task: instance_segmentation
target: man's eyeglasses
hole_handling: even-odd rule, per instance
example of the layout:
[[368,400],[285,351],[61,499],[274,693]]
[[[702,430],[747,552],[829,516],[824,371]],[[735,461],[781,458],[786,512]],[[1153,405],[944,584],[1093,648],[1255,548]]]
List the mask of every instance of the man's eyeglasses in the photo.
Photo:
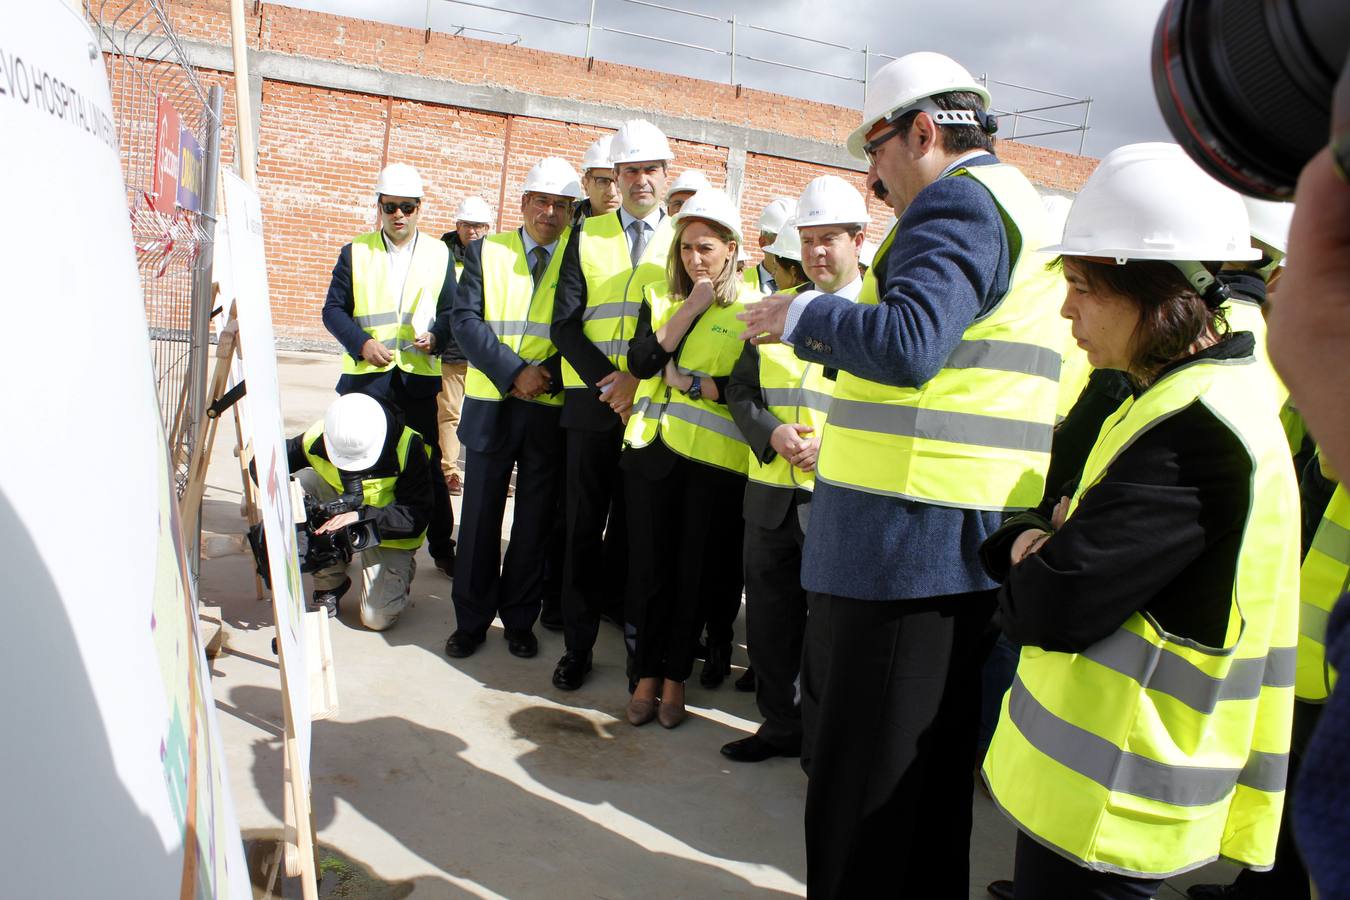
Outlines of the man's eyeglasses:
[[529,198],[528,203],[537,210],[543,211],[555,208],[563,212],[568,212],[572,206],[573,200],[566,198],[551,198],[548,196],[537,194],[532,194]]
[[901,134],[901,128],[897,126],[883,132],[873,139],[866,142],[863,146],[864,153],[870,164],[876,164],[876,152],[884,143]]
[[404,201],[399,203],[386,201],[379,204],[386,215],[392,215],[401,210],[406,215],[410,215],[417,211],[420,205],[419,202]]

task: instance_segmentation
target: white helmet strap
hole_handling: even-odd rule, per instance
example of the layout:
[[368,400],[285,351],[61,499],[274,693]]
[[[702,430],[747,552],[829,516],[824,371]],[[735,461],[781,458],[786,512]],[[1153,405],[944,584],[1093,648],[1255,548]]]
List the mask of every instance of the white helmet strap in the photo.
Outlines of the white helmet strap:
[[987,112],[960,109],[956,110],[946,110],[939,107],[931,97],[927,97],[892,112],[885,121],[893,123],[906,114],[917,111],[927,112],[937,126],[972,126],[980,128],[990,134],[996,133],[997,119]]

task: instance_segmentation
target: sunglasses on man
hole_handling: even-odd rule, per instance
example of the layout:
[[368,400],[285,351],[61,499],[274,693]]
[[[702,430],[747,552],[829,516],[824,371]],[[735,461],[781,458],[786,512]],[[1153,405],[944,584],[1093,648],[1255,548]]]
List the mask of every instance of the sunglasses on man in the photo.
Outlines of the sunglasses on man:
[[392,202],[386,201],[379,204],[386,215],[392,215],[397,211],[401,210],[405,215],[410,215],[416,211],[420,206],[420,202],[402,201],[404,202]]

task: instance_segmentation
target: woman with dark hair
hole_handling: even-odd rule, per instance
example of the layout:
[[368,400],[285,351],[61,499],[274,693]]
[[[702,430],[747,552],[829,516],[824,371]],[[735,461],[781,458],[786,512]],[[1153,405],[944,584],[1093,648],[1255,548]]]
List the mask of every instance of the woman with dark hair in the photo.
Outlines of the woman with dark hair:
[[1125,371],[1134,392],[1102,426],[1072,495],[1010,519],[981,549],[986,568],[1003,583],[998,600],[1002,630],[1024,648],[982,770],[997,804],[1018,825],[1014,897],[1152,898],[1164,879],[1221,857],[1257,869],[1271,866],[1285,788],[1298,610],[1298,496],[1281,426],[1270,404],[1251,401],[1264,391],[1250,333],[1229,333],[1218,309],[1226,298],[1214,276],[1219,261],[1252,258],[1240,199],[1204,175],[1175,145],[1145,144],[1121,148],[1105,158],[1075,201],[1058,251],[1069,287],[1062,311],[1094,368]]
[[629,370],[641,380],[626,428],[621,458],[629,511],[629,591],[636,621],[635,686],[627,713],[630,723],[640,726],[658,717],[665,728],[676,727],[685,718],[684,683],[692,671],[695,644],[704,609],[738,603],[741,591],[742,531],[741,507],[748,461],[748,449],[725,404],[727,381],[742,349],[737,314],[760,295],[737,276],[735,262],[742,235],[739,210],[723,191],[709,188],[695,193],[674,218],[676,231],[668,258],[666,283],[647,287],[628,355]]

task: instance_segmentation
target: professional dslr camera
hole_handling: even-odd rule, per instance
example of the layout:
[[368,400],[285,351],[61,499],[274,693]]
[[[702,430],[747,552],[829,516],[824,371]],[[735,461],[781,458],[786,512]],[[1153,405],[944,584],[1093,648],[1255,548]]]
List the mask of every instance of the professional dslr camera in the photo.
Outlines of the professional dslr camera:
[[1154,39],[1152,65],[1155,93],[1164,119],[1179,144],[1211,176],[1239,192],[1267,200],[1291,201],[1298,176],[1304,165],[1331,140],[1341,170],[1350,178],[1350,70],[1346,66],[1350,45],[1350,4],[1345,0],[1168,0],[1159,20]]
[[[344,495],[334,500],[323,502],[303,492],[304,521],[297,522],[297,550],[301,572],[308,573],[336,565],[345,565],[358,552],[377,546],[382,540],[378,525],[373,519],[361,519],[331,533],[318,533],[318,529],[329,520],[341,514],[359,510],[365,502],[359,479],[349,485],[344,477]],[[249,541],[254,554],[258,573],[270,590],[270,574],[267,558],[265,537],[260,524],[249,529]]]

